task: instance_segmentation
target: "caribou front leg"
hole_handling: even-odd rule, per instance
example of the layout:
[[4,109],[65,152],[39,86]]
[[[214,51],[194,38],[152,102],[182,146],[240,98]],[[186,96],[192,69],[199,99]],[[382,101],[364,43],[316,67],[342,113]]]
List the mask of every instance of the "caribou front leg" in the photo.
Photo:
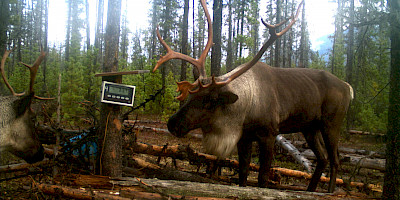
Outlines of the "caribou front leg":
[[259,148],[260,152],[259,156],[260,166],[258,179],[258,183],[259,187],[263,187],[263,188],[267,187],[269,176],[271,172],[270,171],[273,158],[275,138],[273,134],[267,134],[269,135],[260,138],[259,141]]
[[241,138],[238,143],[237,145],[238,149],[239,163],[239,186],[245,187],[246,185],[247,187],[247,177],[249,173],[249,166],[251,161],[252,145],[252,141],[244,138]]

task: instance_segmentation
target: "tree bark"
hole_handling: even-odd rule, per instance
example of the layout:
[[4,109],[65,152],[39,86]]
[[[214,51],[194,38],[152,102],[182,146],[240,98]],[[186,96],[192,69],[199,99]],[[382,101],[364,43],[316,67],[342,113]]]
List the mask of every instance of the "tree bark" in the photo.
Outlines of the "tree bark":
[[[189,0],[185,0],[184,3],[184,11],[182,29],[182,33],[181,52],[182,54],[187,55],[188,45],[188,25],[189,7]],[[180,80],[183,81],[187,79],[186,75],[187,71],[187,62],[183,60],[181,62],[181,71]]]
[[47,194],[58,195],[75,199],[89,200],[96,199],[105,199],[126,200],[130,200],[131,198],[120,197],[120,196],[106,194],[97,192],[95,193],[90,190],[87,191],[79,189],[70,188],[62,186],[43,184],[36,183],[35,186],[36,188],[40,189],[40,191]]
[[[132,156],[132,165],[141,172],[145,172],[143,173],[148,177],[155,177],[159,179],[166,180],[172,180],[189,181],[194,182],[209,183],[213,183],[217,184],[218,182],[211,179],[207,178],[194,174],[186,172],[171,168],[163,168],[155,164],[150,163],[140,158]],[[126,169],[125,167],[124,172]]]
[[308,51],[307,47],[306,49],[307,44],[306,35],[306,31],[305,14],[305,3],[303,4],[302,13],[302,21],[301,26],[302,24],[301,30],[300,47],[300,52],[299,67],[302,68],[306,68],[307,66],[307,55],[306,51]]
[[4,50],[6,50],[7,38],[7,33],[9,22],[9,16],[10,18],[9,9],[9,0],[3,0],[1,1],[0,2],[0,51],[3,53]]
[[85,10],[86,18],[86,51],[88,52],[90,49],[90,29],[89,12],[89,4],[88,0],[85,0],[85,8],[86,12]]
[[103,22],[104,4],[104,0],[99,0],[97,6],[97,16],[96,21],[94,46],[96,51],[97,51],[97,54],[94,59],[93,64],[96,65],[98,61],[99,62],[102,64],[103,51],[102,47],[102,43],[103,39],[102,40]]
[[[119,105],[103,104],[101,106],[101,118],[99,132],[98,131],[99,139],[99,149],[100,155],[99,160],[99,173],[102,175],[118,177],[122,175],[122,137],[121,133],[122,129],[122,123],[120,117],[121,110]],[[120,28],[121,6],[121,0],[109,0],[108,3],[107,22],[105,40],[105,51],[104,72],[118,72],[118,58],[119,44]],[[108,81],[120,83],[122,82],[122,76],[104,76],[102,81]]]
[[389,94],[389,101],[387,135],[386,164],[386,172],[384,177],[383,194],[383,199],[400,199],[400,123],[400,26],[399,28],[400,20],[400,2],[397,0],[388,0],[388,3],[390,11],[390,15],[389,19],[390,25],[391,55],[390,89]]
[[[280,56],[281,40],[279,37],[275,42],[275,60],[274,67],[281,67],[280,64],[281,57]],[[276,3],[276,23],[280,23],[281,21],[281,0],[277,0]],[[277,29],[276,31],[278,32],[282,29],[278,28]]]
[[[354,0],[350,0],[349,18],[350,24],[349,22],[348,35],[347,53],[346,70],[346,82],[348,82],[351,86],[353,82],[352,77],[353,73],[354,53],[354,25],[355,21],[354,12],[355,12],[354,7]],[[350,130],[351,127],[354,119],[354,113],[351,105],[350,105],[347,112],[346,129],[346,130]]]
[[233,63],[233,52],[234,50],[232,48],[232,37],[233,33],[232,26],[233,25],[232,18],[232,1],[234,0],[229,0],[228,5],[228,33],[227,50],[226,67],[227,72],[231,71],[234,68]]
[[[44,50],[48,55],[48,21],[49,5],[49,1],[47,0],[45,0],[43,4],[44,4],[44,10],[45,14],[44,15],[45,21],[44,26],[43,45]],[[44,59],[41,68],[42,66],[43,82],[43,86],[42,90],[45,91],[47,91],[47,70],[47,55]],[[20,40],[19,38],[18,40]]]
[[[238,22],[238,27],[237,25],[238,32],[237,36],[243,37],[244,35],[244,19],[245,11],[246,1],[239,1],[238,6],[240,6],[239,9],[240,15],[239,13]],[[239,41],[239,53],[238,57],[241,58],[242,58],[243,44],[244,42],[241,38]],[[239,23],[240,21],[240,25]]]
[[214,0],[213,9],[213,22],[212,26],[213,28],[213,40],[214,44],[212,48],[211,59],[211,75],[216,77],[220,75],[221,61],[221,53],[222,41],[221,37],[222,27],[222,13],[223,7],[222,0]]
[[69,61],[70,51],[70,41],[71,35],[72,17],[72,1],[74,0],[69,0],[68,3],[68,10],[67,23],[66,34],[65,51],[65,60],[68,61]]

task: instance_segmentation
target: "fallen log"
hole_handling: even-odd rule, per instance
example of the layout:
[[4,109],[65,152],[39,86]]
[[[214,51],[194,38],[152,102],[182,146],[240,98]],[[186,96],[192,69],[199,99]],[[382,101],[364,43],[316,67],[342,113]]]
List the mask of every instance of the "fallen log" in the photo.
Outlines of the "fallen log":
[[299,164],[303,165],[307,172],[310,173],[311,173],[312,169],[312,163],[301,154],[300,151],[285,138],[281,135],[277,135],[276,137],[276,141],[282,148],[286,149],[289,153]]
[[[169,146],[164,146],[145,144],[137,142],[132,148],[135,153],[139,153],[151,155],[155,156],[170,157],[175,159],[186,160],[194,164],[203,164],[212,162],[217,165],[223,167],[238,168],[239,164],[238,161],[229,159],[220,159],[216,156],[197,152],[188,146],[177,145]],[[250,169],[254,171],[258,171],[258,166],[252,163],[250,165]]]
[[0,173],[8,173],[12,172],[28,170],[30,168],[35,168],[43,166],[51,165],[52,163],[53,162],[49,160],[45,160],[33,164],[23,163],[16,164],[10,165],[0,166]]
[[348,133],[353,134],[361,135],[365,135],[380,136],[385,136],[385,134],[380,133],[376,133],[363,131],[353,130],[349,130]]
[[[124,183],[128,183],[124,180],[132,180],[137,178],[125,177],[116,177],[112,178],[107,176],[91,175],[82,175],[74,174],[72,184],[74,187],[87,188],[91,188],[92,192],[98,191],[109,192],[107,193],[113,192],[113,194],[119,192],[120,197],[124,198],[135,199],[166,199],[160,194],[156,191],[150,191],[148,192],[140,187],[140,183],[136,181],[136,184],[122,184]],[[215,200],[224,200],[220,198],[205,197],[195,196],[184,196],[173,193],[168,189],[165,193],[173,199],[181,199]],[[114,195],[109,194],[110,197],[104,199],[113,199]],[[88,190],[87,189],[83,190],[78,190],[84,192]],[[71,187],[67,189],[72,189]],[[149,187],[153,187],[152,185]],[[95,193],[98,194],[98,192]]]
[[376,158],[385,159],[385,153],[372,151],[359,149],[355,149],[343,147],[339,147],[339,152],[342,153],[349,154],[353,154],[362,155],[371,158]]
[[46,194],[61,196],[69,198],[85,200],[100,199],[106,199],[125,200],[129,200],[132,198],[121,197],[116,195],[101,193],[97,191],[89,190],[90,191],[77,189],[70,188],[63,186],[45,184],[35,183],[34,186],[41,191]]
[[[140,180],[146,183],[146,184],[158,189],[165,193],[172,194],[178,194],[184,196],[203,196],[223,198],[238,199],[315,199],[317,195],[321,197],[325,196],[329,196],[331,194],[313,193],[298,191],[284,191],[273,189],[264,188],[248,187],[242,187],[227,185],[223,185],[202,183],[182,181],[170,180],[146,179],[142,179]],[[139,185],[141,184],[136,178],[124,177],[111,181],[114,185],[133,186]]]
[[[341,154],[354,154],[359,155],[366,156],[370,158],[376,158],[385,159],[385,154],[386,153],[373,151],[360,149],[355,149],[344,147],[339,147],[338,149]],[[293,144],[295,147],[302,151],[309,149],[307,144],[306,141],[294,141]]]
[[[140,158],[133,156],[130,158],[132,159],[130,164],[131,164],[137,169],[142,172],[149,177],[156,177],[159,179],[168,180],[170,179],[184,181],[188,181],[204,183],[217,183],[221,184],[221,183],[208,178],[205,178],[201,176],[194,174],[178,170],[171,168],[163,168],[158,165],[147,162],[144,160]],[[132,170],[128,168],[124,168],[125,173],[126,172],[132,172]]]
[[[194,150],[187,146],[176,145],[167,147],[155,145],[149,145],[141,143],[136,143],[133,149],[136,153],[149,153],[149,155],[161,156],[165,156],[172,157],[178,159],[186,159],[192,162],[198,162],[200,159],[203,163],[208,162],[216,162],[217,165],[221,167],[239,168],[239,163],[237,160],[227,159],[219,159],[215,156],[202,153],[195,152]],[[312,176],[311,174],[301,171],[282,168],[277,168],[275,167],[271,169],[276,173],[287,176],[305,179],[310,180]],[[371,189],[378,187],[371,184],[365,185],[364,183],[352,182],[348,183],[343,180],[339,178],[335,180],[337,185],[348,185],[352,187],[360,188],[361,187]],[[251,162],[250,166],[250,170],[255,171],[259,171],[259,166]],[[322,176],[320,180],[322,182],[329,183],[329,178]]]
[[[363,168],[379,170],[383,172],[384,170],[385,172],[385,160],[383,159],[372,159],[365,156],[346,155],[342,155],[341,164],[349,166],[357,166]],[[302,151],[302,155],[309,159],[315,160],[316,158],[314,154],[311,150],[307,150],[303,152]]]

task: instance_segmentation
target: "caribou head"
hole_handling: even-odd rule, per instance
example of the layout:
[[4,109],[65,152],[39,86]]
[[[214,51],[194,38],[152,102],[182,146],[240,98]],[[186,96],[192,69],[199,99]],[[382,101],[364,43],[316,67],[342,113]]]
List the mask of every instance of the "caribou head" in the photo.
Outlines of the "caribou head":
[[8,56],[12,51],[6,50],[1,61],[0,69],[3,80],[5,84],[10,91],[12,95],[6,96],[0,96],[0,151],[8,151],[22,158],[29,163],[40,161],[44,158],[44,150],[35,132],[35,115],[30,107],[33,99],[47,99],[35,95],[33,87],[34,85],[35,79],[39,66],[45,57],[44,51],[41,52],[40,55],[32,66],[27,64],[21,63],[29,69],[30,73],[30,83],[28,93],[16,93],[7,80],[4,67]]

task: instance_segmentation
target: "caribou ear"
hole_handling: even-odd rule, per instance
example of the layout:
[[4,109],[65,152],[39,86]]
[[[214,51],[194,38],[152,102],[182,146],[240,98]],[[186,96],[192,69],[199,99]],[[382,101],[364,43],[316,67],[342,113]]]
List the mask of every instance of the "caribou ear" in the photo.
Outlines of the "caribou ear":
[[235,103],[238,99],[238,96],[235,94],[231,92],[223,92],[221,93],[220,93],[218,98],[220,103],[225,104],[231,104]]

